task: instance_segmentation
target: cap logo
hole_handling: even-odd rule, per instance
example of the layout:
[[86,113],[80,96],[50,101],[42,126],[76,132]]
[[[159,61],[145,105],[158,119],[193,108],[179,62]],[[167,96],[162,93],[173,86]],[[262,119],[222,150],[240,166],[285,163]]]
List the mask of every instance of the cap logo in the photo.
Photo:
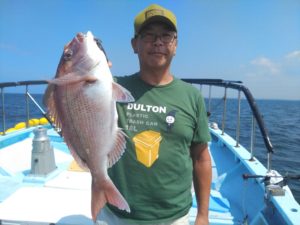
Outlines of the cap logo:
[[145,12],[145,16],[146,20],[154,16],[164,16],[164,11],[159,9],[151,9],[153,10],[149,10]]

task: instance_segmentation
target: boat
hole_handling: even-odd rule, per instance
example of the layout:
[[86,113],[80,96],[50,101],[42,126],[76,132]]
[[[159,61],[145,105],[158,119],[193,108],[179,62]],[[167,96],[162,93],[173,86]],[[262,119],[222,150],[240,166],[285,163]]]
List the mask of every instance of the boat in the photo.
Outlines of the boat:
[[[2,131],[0,137],[0,225],[27,225],[46,224],[79,225],[92,224],[90,209],[90,199],[91,177],[89,172],[81,169],[75,162],[59,131],[48,117],[43,108],[30,93],[32,86],[45,85],[46,81],[41,80],[0,83],[2,108]],[[202,92],[206,100],[209,119],[209,127],[212,139],[209,144],[209,148],[212,159],[212,169],[213,177],[211,188],[209,211],[209,222],[214,225],[233,224],[266,225],[300,224],[300,207],[287,184],[289,179],[300,179],[299,175],[282,175],[272,168],[272,155],[274,150],[262,117],[255,100],[249,89],[239,81],[230,81],[218,79],[182,79],[193,84]],[[25,88],[24,107],[26,111],[26,117],[11,128],[6,128],[7,115],[6,106],[13,103],[5,104],[5,90],[20,86]],[[266,155],[267,162],[265,166],[255,155],[255,144],[259,136]],[[192,190],[193,202],[189,215],[190,224],[194,224],[197,208],[197,204]],[[227,115],[227,109],[231,106],[232,96],[235,96],[236,117],[234,122],[231,115]],[[214,118],[216,113],[212,112],[215,93],[220,96],[219,106],[223,107]],[[38,108],[41,113],[41,118],[31,118],[29,102],[33,102],[34,107]],[[241,123],[246,119],[250,126],[245,126],[249,134],[242,136]],[[243,116],[245,102],[250,116]],[[249,149],[241,142],[245,140],[249,141]]]

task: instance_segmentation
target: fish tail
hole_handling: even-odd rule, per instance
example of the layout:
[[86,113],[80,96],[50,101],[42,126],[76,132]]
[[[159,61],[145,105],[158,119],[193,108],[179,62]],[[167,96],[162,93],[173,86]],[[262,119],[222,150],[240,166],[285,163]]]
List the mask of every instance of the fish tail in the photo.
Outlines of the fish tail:
[[97,185],[93,183],[95,182],[92,182],[92,217],[94,221],[96,221],[97,216],[100,210],[104,207],[107,202],[115,206],[121,210],[126,210],[129,214],[130,210],[129,205],[122,195],[118,190],[110,179],[109,178],[100,190]]

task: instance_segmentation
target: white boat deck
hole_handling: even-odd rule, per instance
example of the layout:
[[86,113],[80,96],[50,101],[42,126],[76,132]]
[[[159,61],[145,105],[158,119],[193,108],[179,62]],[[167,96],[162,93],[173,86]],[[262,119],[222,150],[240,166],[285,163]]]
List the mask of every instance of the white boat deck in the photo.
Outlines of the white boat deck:
[[58,167],[56,171],[44,178],[36,178],[29,175],[31,164],[32,138],[29,137],[22,141],[8,146],[0,150],[0,188],[1,192],[0,217],[2,224],[6,221],[29,221],[35,223],[75,224],[92,224],[90,213],[90,193],[91,177],[89,172],[77,172],[61,169],[59,165],[67,165],[71,163],[73,159],[70,155],[58,149],[54,149],[55,160]]
[[[73,160],[73,157],[67,152],[54,148],[55,161],[57,166],[55,171],[44,177],[35,177],[30,175],[32,144],[32,137],[29,137],[19,142],[0,149],[0,224],[38,224],[85,225],[92,224],[90,207],[91,201],[91,194],[90,190],[91,184],[91,177],[89,172],[76,171],[67,169]],[[230,212],[230,206],[228,201],[222,197],[218,191],[212,189],[210,203],[210,221],[214,224],[233,224],[233,218]],[[190,212],[190,219],[191,223],[195,220],[196,210],[196,203],[193,201],[193,206]]]
[[24,221],[37,222],[61,224],[71,224],[76,225],[89,224],[93,224],[90,215],[90,190],[57,188],[49,187],[23,187],[19,189],[5,201],[0,206],[0,216],[2,220],[15,221]]

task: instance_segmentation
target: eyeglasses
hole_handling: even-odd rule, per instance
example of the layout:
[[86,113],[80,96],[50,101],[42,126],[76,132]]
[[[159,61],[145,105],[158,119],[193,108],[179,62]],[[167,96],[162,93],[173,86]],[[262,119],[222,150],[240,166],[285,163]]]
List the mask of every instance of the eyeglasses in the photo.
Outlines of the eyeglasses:
[[139,35],[143,41],[148,43],[153,42],[154,42],[159,38],[163,43],[168,44],[174,41],[177,37],[177,35],[173,33],[165,33],[158,35],[159,34],[149,33],[143,33]]

